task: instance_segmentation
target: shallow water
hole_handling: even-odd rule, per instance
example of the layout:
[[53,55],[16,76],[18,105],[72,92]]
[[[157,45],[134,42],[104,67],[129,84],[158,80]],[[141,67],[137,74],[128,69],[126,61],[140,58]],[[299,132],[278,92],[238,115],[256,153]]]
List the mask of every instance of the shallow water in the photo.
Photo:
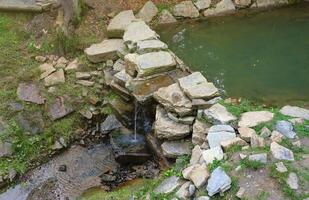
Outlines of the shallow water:
[[296,6],[276,9],[259,12],[245,12],[237,15],[213,18],[201,21],[189,22],[159,28],[158,32],[161,36],[161,40],[167,43],[172,51],[178,56],[186,62],[191,69],[201,71],[206,76],[208,80],[213,82],[229,96],[236,97],[240,97],[270,103],[281,104],[301,101],[308,102],[309,98],[309,3],[297,5]]

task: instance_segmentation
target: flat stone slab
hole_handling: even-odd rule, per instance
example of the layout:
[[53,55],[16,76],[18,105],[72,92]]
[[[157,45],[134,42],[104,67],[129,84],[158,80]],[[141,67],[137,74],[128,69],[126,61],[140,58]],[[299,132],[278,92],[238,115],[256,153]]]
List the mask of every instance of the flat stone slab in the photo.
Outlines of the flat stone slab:
[[161,107],[157,105],[156,112],[156,118],[154,128],[155,126],[155,133],[157,138],[162,139],[166,139],[170,140],[179,139],[186,137],[190,132],[190,125],[181,124],[176,122],[172,120],[167,116],[167,112]]
[[170,177],[166,179],[156,188],[155,187],[154,193],[157,194],[168,194],[172,192],[177,188],[181,186],[182,182],[180,178],[176,176],[171,176],[173,177]]
[[181,116],[184,116],[191,113],[192,111],[192,104],[190,100],[185,95],[182,91],[177,83],[175,83],[167,87],[161,88],[156,92],[154,94],[154,98],[169,111],[174,112],[175,112]]
[[191,150],[190,147],[191,143],[190,142],[176,141],[165,141],[161,146],[164,156],[168,158],[176,158],[179,156],[185,155],[189,155],[191,154]]
[[147,1],[143,7],[141,9],[137,15],[137,17],[142,19],[143,21],[147,22],[147,23],[152,21],[152,19],[156,16],[159,11],[155,4],[151,1]]
[[231,180],[231,179],[225,172],[221,167],[217,167],[211,174],[209,179],[208,182],[206,189],[208,191],[208,195],[211,196],[212,196],[218,193],[222,193],[230,189],[232,181]]
[[36,12],[40,12],[42,11],[42,7],[37,5],[36,2],[36,0],[0,0],[0,10],[13,11],[25,11]]
[[271,149],[272,154],[276,159],[281,160],[294,161],[294,156],[293,152],[289,149],[283,146],[282,146],[275,142],[272,142],[270,146],[270,151]]
[[63,83],[65,83],[65,78],[64,71],[63,69],[59,69],[59,70],[51,74],[44,79],[44,83],[46,87],[51,86]]
[[281,121],[277,121],[275,127],[276,130],[285,136],[290,139],[294,139],[296,135],[296,131],[295,133],[293,125],[291,122],[283,120],[279,120]]
[[44,104],[45,100],[42,96],[40,91],[38,87],[38,86],[33,83],[29,82],[31,83],[20,83],[18,86],[17,90],[17,94],[18,98],[24,101],[30,102],[38,104]]
[[193,1],[184,1],[180,3],[175,5],[173,9],[173,12],[174,16],[179,17],[191,18],[195,18],[199,16],[199,12],[197,8],[196,8],[192,2]]
[[207,16],[211,16],[223,14],[235,11],[236,8],[235,7],[232,1],[230,0],[223,0],[221,1],[214,6],[214,8],[212,8],[205,10],[203,14],[207,17]]
[[236,138],[236,134],[234,129],[230,126],[226,125],[215,125],[210,128],[207,137],[208,143],[211,149],[212,148],[219,146],[221,146],[221,142],[227,141],[231,139]]
[[266,164],[267,162],[267,154],[265,153],[259,153],[261,154],[256,154],[250,155],[248,159],[252,161],[256,161]]
[[146,41],[141,41],[137,42],[137,53],[141,54],[153,52],[155,51],[166,50],[168,49],[168,46],[163,42],[159,40],[144,40]]
[[237,118],[229,112],[228,111],[224,106],[218,103],[212,106],[208,109],[204,110],[204,116],[209,120],[215,124],[228,124],[231,122],[236,120]]
[[159,38],[158,37],[157,33],[150,28],[144,21],[135,21],[131,23],[130,23],[128,27],[127,27],[123,37],[123,39],[126,44],[133,45],[137,43],[139,41],[155,39]]
[[48,114],[52,120],[56,120],[64,117],[69,114],[73,112],[75,110],[70,106],[66,104],[68,104],[65,98],[63,97],[56,97],[53,102],[48,106]]
[[247,112],[242,114],[240,120],[238,124],[239,127],[254,127],[260,124],[268,122],[272,120],[274,116],[275,115],[271,112],[267,111],[254,111],[250,112]]
[[125,31],[127,27],[130,23],[136,19],[132,10],[127,10],[119,13],[111,20],[107,28],[107,33],[108,37],[113,38],[122,38]]
[[282,108],[281,107],[280,113],[283,113],[281,114],[286,115],[292,117],[300,118],[304,119],[309,120],[309,110],[307,109],[305,109],[300,107],[287,105]]
[[85,53],[87,57],[91,62],[96,63],[103,62],[109,60],[116,60],[118,57],[117,51],[125,47],[122,39],[106,39],[108,40],[104,40],[100,43],[91,45],[91,46],[85,49]]

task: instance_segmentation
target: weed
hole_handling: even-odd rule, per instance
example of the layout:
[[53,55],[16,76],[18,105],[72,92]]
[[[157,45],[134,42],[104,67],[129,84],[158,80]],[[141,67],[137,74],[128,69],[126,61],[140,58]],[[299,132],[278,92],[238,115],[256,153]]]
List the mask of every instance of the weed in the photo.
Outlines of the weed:
[[267,200],[270,195],[268,192],[263,191],[261,192],[256,196],[256,200]]
[[242,168],[247,168],[256,170],[261,168],[265,167],[265,164],[261,162],[253,160],[249,160],[248,158],[244,158],[246,159],[242,159],[240,162],[240,166],[241,164]]

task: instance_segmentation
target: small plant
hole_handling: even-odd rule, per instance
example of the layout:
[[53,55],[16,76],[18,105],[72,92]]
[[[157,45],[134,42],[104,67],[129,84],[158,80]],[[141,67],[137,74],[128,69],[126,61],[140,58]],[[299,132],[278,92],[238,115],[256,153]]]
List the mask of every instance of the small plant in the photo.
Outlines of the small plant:
[[255,169],[255,170],[265,167],[265,164],[261,162],[253,160],[250,160],[247,158],[243,159],[242,159],[240,163],[243,169],[244,168]]

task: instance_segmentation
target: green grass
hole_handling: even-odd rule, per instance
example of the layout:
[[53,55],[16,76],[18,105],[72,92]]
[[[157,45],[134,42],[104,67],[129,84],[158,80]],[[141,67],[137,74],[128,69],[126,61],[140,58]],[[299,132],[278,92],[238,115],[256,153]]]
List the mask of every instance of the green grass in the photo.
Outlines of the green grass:
[[266,166],[264,163],[258,161],[250,160],[247,158],[243,159],[240,162],[241,167],[243,168],[247,168],[256,170],[262,168]]

